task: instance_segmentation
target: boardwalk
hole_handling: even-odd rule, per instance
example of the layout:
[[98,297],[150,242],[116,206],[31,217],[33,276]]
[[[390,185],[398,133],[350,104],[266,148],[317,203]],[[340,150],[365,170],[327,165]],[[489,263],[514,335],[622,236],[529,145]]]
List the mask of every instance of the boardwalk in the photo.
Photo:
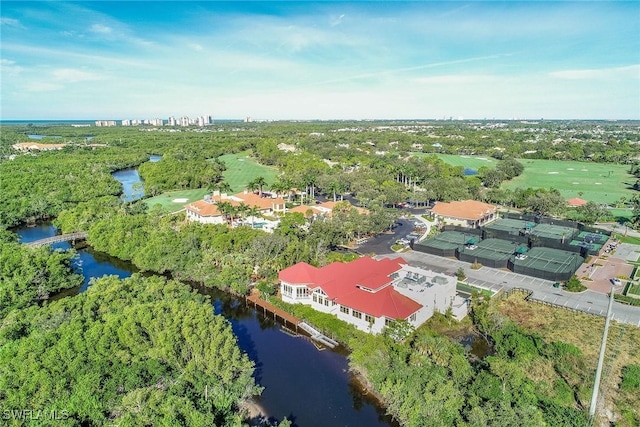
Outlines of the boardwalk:
[[274,319],[280,318],[285,322],[285,326],[294,326],[297,333],[297,327],[300,322],[300,320],[288,313],[260,298],[258,292],[252,292],[250,296],[246,297],[247,301],[252,303],[257,310],[258,307],[262,308],[265,315],[269,313],[273,314]]
[[278,317],[283,320],[285,324],[284,327],[292,332],[291,326],[295,327],[295,333],[298,334],[298,327],[309,334],[311,339],[327,347],[332,348],[336,347],[339,343],[324,335],[311,326],[279,308],[260,298],[258,291],[252,291],[251,295],[246,298],[247,302],[252,303],[257,310],[258,307],[262,308],[265,315],[272,313],[275,321]]
[[78,232],[74,233],[59,235],[42,239],[27,243],[24,244],[27,246],[34,247],[38,247],[52,244],[62,242],[69,241],[86,240],[88,233],[86,232]]

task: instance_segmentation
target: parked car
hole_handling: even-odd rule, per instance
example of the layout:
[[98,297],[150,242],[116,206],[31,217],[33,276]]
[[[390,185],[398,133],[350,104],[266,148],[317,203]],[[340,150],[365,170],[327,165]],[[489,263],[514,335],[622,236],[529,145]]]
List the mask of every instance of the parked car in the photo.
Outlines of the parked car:
[[618,278],[615,278],[611,279],[612,284],[616,286],[618,286],[622,285],[622,281]]

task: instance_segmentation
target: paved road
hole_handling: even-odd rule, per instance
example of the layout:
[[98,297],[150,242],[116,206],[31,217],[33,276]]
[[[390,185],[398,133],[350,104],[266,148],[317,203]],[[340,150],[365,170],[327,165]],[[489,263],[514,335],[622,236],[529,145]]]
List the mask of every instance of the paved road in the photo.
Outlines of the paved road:
[[412,220],[403,218],[398,221],[396,227],[392,229],[391,233],[383,233],[371,238],[365,243],[361,245],[357,248],[357,251],[362,254],[368,254],[372,253],[379,254],[385,254],[392,253],[390,247],[399,239],[404,237],[413,231],[414,225]]
[[[461,266],[464,270],[469,284],[494,291],[505,290],[516,288],[525,288],[533,291],[532,298],[556,304],[570,308],[602,316],[606,315],[608,300],[607,295],[588,290],[581,293],[573,293],[552,287],[553,282],[546,280],[523,275],[498,269],[483,267],[477,270],[472,270],[469,263],[453,259],[440,257],[433,255],[415,251],[411,251],[400,254],[386,254],[380,256],[394,258],[400,256],[413,265],[421,266],[435,271],[454,275]],[[634,307],[614,302],[613,313],[613,320],[634,325],[640,327],[640,307]]]

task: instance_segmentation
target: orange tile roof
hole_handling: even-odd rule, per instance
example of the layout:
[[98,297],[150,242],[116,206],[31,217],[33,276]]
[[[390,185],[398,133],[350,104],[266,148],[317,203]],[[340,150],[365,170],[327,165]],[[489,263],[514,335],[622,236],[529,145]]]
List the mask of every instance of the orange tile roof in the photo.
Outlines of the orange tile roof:
[[185,206],[185,209],[204,217],[214,217],[222,215],[215,204],[207,202],[203,200],[201,200],[189,204]]
[[493,205],[473,200],[467,200],[463,201],[454,201],[449,203],[443,202],[439,202],[430,210],[435,215],[467,220],[478,220],[484,217],[488,214],[493,213],[497,211],[497,207]]

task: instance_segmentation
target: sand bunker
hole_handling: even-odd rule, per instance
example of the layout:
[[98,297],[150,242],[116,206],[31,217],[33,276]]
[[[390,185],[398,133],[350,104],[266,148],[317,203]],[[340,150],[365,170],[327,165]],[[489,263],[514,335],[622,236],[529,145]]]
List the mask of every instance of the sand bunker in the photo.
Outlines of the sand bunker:
[[548,174],[559,174],[559,172],[555,171],[551,171],[553,172],[548,172]]
[[176,198],[172,200],[172,202],[177,203],[184,203],[188,201],[188,198]]
[[572,171],[576,169],[572,168],[567,168],[567,170],[568,170]]
[[588,172],[588,169],[581,169],[581,171],[586,172]]
[[578,182],[572,182],[572,184],[581,184]]
[[598,182],[593,183],[596,185],[602,185],[602,183]]

